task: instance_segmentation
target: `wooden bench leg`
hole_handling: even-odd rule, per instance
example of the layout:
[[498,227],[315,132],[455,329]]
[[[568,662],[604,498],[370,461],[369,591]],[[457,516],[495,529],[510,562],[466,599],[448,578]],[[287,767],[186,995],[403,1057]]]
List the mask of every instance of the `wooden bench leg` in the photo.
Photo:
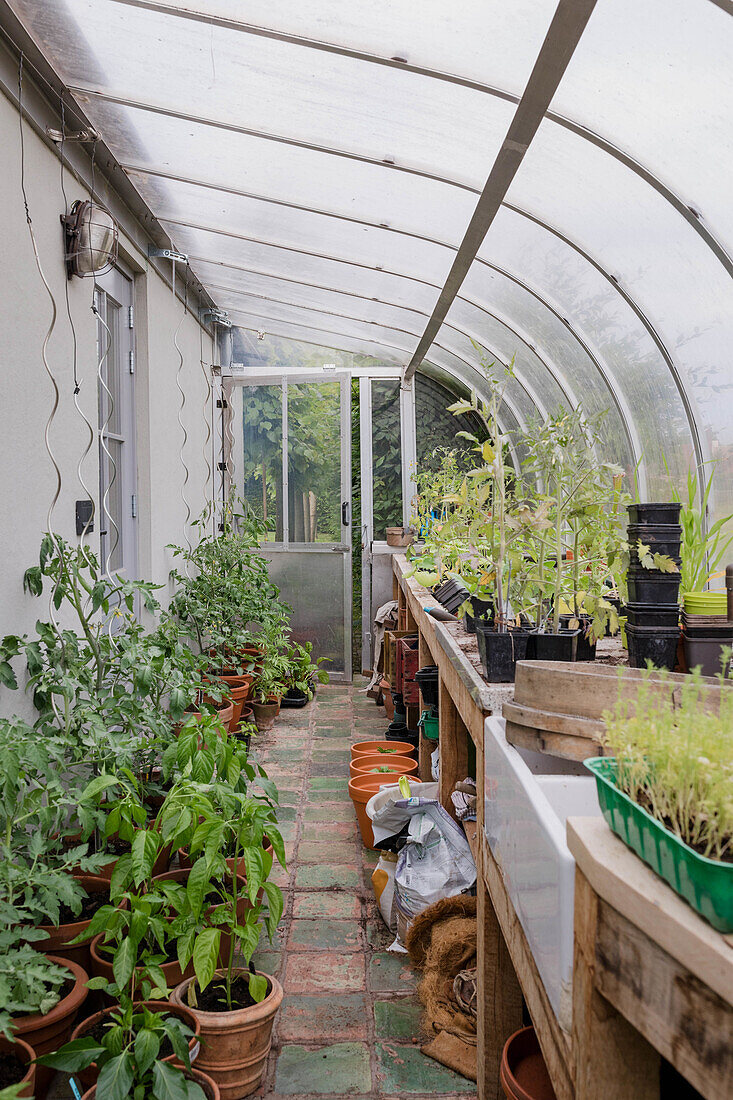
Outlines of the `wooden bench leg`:
[[465,779],[468,774],[468,732],[449,693],[445,688],[441,680],[439,684],[440,777],[439,796],[441,805],[455,818],[451,795],[457,782]]
[[477,1069],[478,1100],[497,1100],[504,1095],[498,1079],[503,1047],[508,1037],[523,1025],[521,989],[505,942],[492,906],[488,892],[483,883],[482,858],[482,845],[479,837],[478,852],[477,926],[478,994],[478,1050],[480,1054]]
[[573,989],[573,1046],[575,1054],[575,1068],[576,1100],[625,1100],[632,1097],[636,1100],[659,1100],[660,1092],[659,1082],[660,1056],[643,1037],[596,989],[594,981],[594,966],[598,899],[582,872],[576,869],[575,892]]

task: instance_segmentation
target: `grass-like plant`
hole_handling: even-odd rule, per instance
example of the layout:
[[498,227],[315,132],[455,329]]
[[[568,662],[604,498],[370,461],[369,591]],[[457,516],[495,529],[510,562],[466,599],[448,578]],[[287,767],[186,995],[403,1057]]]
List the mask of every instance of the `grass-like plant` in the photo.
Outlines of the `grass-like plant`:
[[620,698],[613,710],[605,712],[606,742],[616,759],[615,783],[618,787],[694,850],[709,858],[733,863],[733,689],[726,687],[721,692],[719,713],[708,713],[702,706],[702,696],[705,686],[699,673],[694,673],[681,685],[658,686],[669,677],[655,669],[646,673],[634,698]]

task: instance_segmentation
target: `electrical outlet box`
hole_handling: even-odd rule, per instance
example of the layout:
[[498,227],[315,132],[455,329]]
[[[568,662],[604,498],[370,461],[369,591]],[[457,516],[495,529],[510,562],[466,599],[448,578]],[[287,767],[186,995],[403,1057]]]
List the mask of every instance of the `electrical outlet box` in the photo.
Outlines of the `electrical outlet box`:
[[85,533],[91,533],[94,529],[94,524],[91,522],[94,510],[94,504],[90,499],[76,500],[75,512],[76,524],[76,535],[80,536]]

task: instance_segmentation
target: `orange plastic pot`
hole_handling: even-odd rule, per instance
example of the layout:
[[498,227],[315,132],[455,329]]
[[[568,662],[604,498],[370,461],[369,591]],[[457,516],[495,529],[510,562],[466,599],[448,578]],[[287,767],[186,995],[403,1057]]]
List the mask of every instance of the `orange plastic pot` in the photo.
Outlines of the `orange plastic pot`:
[[12,1041],[0,1035],[0,1055],[13,1054],[26,1068],[25,1074],[20,1081],[14,1082],[18,1086],[22,1086],[18,1094],[19,1098],[33,1098],[35,1075],[35,1067],[33,1063],[37,1055],[29,1044],[19,1039]]
[[414,753],[414,748],[410,743],[396,740],[372,740],[355,743],[351,749],[351,758],[367,756],[385,756],[389,753],[403,757],[412,757]]
[[555,1093],[545,1064],[534,1028],[530,1026],[517,1031],[507,1041],[503,1050],[500,1068],[500,1083],[508,1100],[556,1100]]
[[[413,758],[390,754],[375,756],[362,756],[354,757],[350,764],[350,777],[361,774],[380,774],[388,776],[395,773],[399,776],[403,774],[414,775],[418,769],[418,762]],[[388,773],[377,771],[381,768],[388,768]]]
[[398,778],[396,774],[391,776],[382,774],[367,774],[356,776],[349,780],[348,789],[356,812],[363,843],[367,848],[374,849],[374,837],[371,822],[366,812],[366,805],[370,798],[383,787],[395,785]]
[[[198,1055],[200,1045],[198,1020],[188,1008],[182,1005],[175,1005],[162,1001],[151,1001],[139,1002],[134,1006],[137,1011],[146,1008],[151,1012],[166,1014],[178,1017],[194,1033],[188,1041],[190,1061],[194,1061]],[[120,1011],[119,1006],[115,1005],[94,1014],[77,1025],[71,1036],[72,1040],[85,1037],[91,1033],[100,1021],[109,1021],[112,1014]],[[77,1072],[84,1089],[89,1089],[96,1083],[99,1072],[97,1063],[93,1063]],[[171,1054],[161,1059],[165,1062],[180,1066],[182,1065],[175,1054]]]
[[[51,961],[69,970],[74,983],[73,988],[46,1015],[36,1014],[16,1017],[11,1020],[14,1036],[27,1042],[35,1052],[36,1057],[56,1051],[68,1041],[78,1012],[88,995],[87,985],[88,975],[84,969],[72,961],[49,955]],[[37,1066],[34,1090],[35,1100],[44,1100],[55,1071],[46,1066]]]
[[[238,1100],[255,1092],[259,1087],[271,1045],[271,1037],[274,1020],[283,998],[283,990],[275,978],[265,975],[268,979],[270,991],[263,1001],[246,1008],[218,1012],[204,1011],[198,1008],[190,1009],[200,1022],[202,1046],[196,1066],[217,1083],[222,1100]],[[187,1005],[187,992],[192,978],[177,986],[170,999],[173,1004]],[[219,971],[217,976],[222,977],[225,971]]]

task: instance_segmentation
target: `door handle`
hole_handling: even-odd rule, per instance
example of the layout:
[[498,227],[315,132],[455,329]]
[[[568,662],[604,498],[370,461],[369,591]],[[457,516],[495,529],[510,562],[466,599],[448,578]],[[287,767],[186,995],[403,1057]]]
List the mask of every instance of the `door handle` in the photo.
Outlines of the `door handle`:
[[349,501],[342,502],[341,511],[341,518],[343,527],[349,525]]

